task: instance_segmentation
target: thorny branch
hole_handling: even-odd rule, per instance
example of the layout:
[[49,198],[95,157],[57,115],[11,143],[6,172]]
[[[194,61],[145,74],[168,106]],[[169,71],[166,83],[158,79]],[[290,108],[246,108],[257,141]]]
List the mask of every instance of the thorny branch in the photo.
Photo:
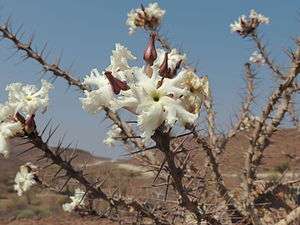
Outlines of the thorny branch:
[[[2,34],[2,38],[10,41],[14,44],[15,48],[19,51],[23,51],[25,54],[25,59],[32,59],[39,63],[43,68],[44,72],[52,72],[54,76],[64,78],[70,86],[74,86],[78,88],[82,91],[90,90],[88,86],[83,84],[80,80],[74,78],[71,73],[66,71],[61,68],[59,64],[55,64],[48,63],[44,57],[45,47],[40,53],[32,49],[32,39],[27,43],[23,43],[17,36],[17,34],[13,33],[9,26],[9,21],[4,25],[0,25],[0,33]],[[137,148],[141,149],[145,149],[144,145],[139,139],[133,138],[129,138],[135,136],[134,133],[129,124],[121,120],[118,114],[112,111],[108,108],[104,108],[107,115],[122,131],[125,135]],[[151,152],[144,153],[143,161],[150,162],[154,160]]]
[[[294,61],[290,70],[285,77],[285,79],[273,93],[270,97],[268,102],[264,108],[258,122],[255,127],[252,136],[248,150],[245,163],[245,178],[247,202],[246,207],[251,213],[253,217],[257,217],[254,212],[253,197],[250,196],[253,190],[253,183],[256,177],[257,168],[260,164],[261,159],[264,151],[268,144],[268,140],[273,133],[275,128],[279,125],[288,109],[291,97],[294,92],[293,85],[296,78],[300,71],[300,48],[296,52],[296,58]],[[277,104],[282,98],[282,103],[278,108],[275,115],[272,119],[270,124],[267,123],[267,120],[273,111]],[[256,223],[259,224],[258,220]]]
[[251,34],[251,37],[254,42],[255,42],[256,46],[260,53],[263,57],[265,61],[265,62],[273,72],[273,73],[277,78],[284,79],[285,77],[283,73],[282,73],[277,65],[276,66],[274,62],[271,58],[270,60],[269,54],[266,49],[266,46],[263,44],[262,43],[261,39],[260,39],[255,31]]
[[192,201],[189,196],[188,191],[183,183],[184,172],[181,168],[176,165],[176,161],[174,152],[170,148],[170,138],[169,133],[161,130],[162,128],[157,130],[153,136],[153,140],[157,142],[156,143],[160,151],[162,151],[166,159],[167,164],[169,172],[173,180],[172,184],[180,196],[179,201],[179,205],[185,208],[195,215],[199,224],[203,220],[207,221],[211,224],[221,225],[220,222],[210,215],[206,214],[204,210],[200,206],[196,200]]
[[246,63],[244,67],[245,67],[245,78],[247,82],[247,94],[243,102],[241,112],[238,120],[235,124],[234,128],[228,132],[227,140],[230,138],[234,137],[240,129],[244,121],[247,117],[248,116],[250,116],[250,109],[251,105],[253,102],[255,97],[254,96],[254,82],[255,76],[252,70],[251,69],[251,64],[247,63]]
[[89,181],[84,175],[82,170],[78,170],[73,167],[71,163],[72,162],[72,158],[68,160],[64,159],[61,154],[62,152],[60,148],[57,148],[56,152],[53,152],[46,142],[44,142],[41,136],[36,131],[28,135],[28,138],[33,145],[42,151],[43,151],[44,155],[43,157],[51,160],[53,164],[57,165],[66,172],[66,176],[75,180],[85,187],[86,191],[89,195],[90,198],[103,200],[109,203],[111,207],[123,207],[129,210],[131,208],[135,209],[138,212],[147,217],[151,219],[157,224],[161,225],[165,225],[169,224],[167,221],[159,217],[152,212],[155,210],[151,210],[144,205],[144,204],[132,199],[127,199],[120,197],[111,197],[104,193],[102,189]]

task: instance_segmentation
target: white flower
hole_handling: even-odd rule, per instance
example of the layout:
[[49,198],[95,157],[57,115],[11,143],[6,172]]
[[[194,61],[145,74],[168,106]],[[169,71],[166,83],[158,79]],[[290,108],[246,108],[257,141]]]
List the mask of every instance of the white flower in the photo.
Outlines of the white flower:
[[67,212],[72,212],[76,207],[83,206],[86,204],[84,203],[85,197],[85,192],[83,191],[79,188],[78,187],[75,191],[74,196],[70,196],[70,198],[72,201],[73,202],[63,204],[62,209]]
[[243,131],[244,130],[249,131],[250,129],[255,127],[255,126],[259,121],[260,120],[259,117],[251,115],[247,115],[243,120],[240,125],[239,130]]
[[7,101],[4,105],[0,103],[0,122],[3,121],[4,121],[9,117],[13,115],[14,115],[15,111],[15,107],[12,107],[14,106],[8,104],[8,103]]
[[265,60],[263,56],[261,55],[263,54],[261,54],[256,51],[254,51],[250,57],[249,60],[251,63],[258,64],[260,65],[265,64]]
[[184,96],[184,103],[189,112],[198,113],[205,98],[210,96],[210,90],[208,78],[206,76],[202,77],[198,77],[192,70],[183,70],[174,78],[174,82],[175,82],[180,86],[189,90],[188,94]]
[[31,187],[32,186],[36,184],[35,177],[35,173],[31,171],[33,170],[31,169],[35,169],[36,167],[30,163],[27,164],[20,167],[20,171],[16,174],[15,181],[14,189],[16,190],[18,195],[21,196],[24,192],[28,191]]
[[[175,70],[176,67],[179,62],[180,62],[183,64],[186,62],[187,58],[186,59],[186,54],[180,54],[177,49],[173,48],[168,55],[168,66],[171,70],[171,71]],[[165,56],[165,51],[162,49],[157,49],[157,52],[158,56],[154,63],[154,66],[158,68],[160,67],[164,60]]]
[[230,23],[231,32],[236,32],[245,37],[246,36],[253,32],[259,25],[264,24],[269,24],[270,20],[266,17],[261,14],[259,14],[254,10],[252,9],[249,14],[248,18],[244,15],[240,16],[237,21],[234,21],[231,25]]
[[107,133],[107,138],[102,142],[111,147],[112,147],[117,139],[120,138],[122,130],[116,125],[113,125],[111,129]]
[[[187,94],[187,90],[176,86],[175,80],[166,78],[164,79],[162,84],[160,86],[161,78],[156,70],[154,68],[152,77],[150,78],[144,73],[144,68],[140,68],[135,71],[136,81],[135,85],[130,86],[132,92],[126,92],[128,96],[124,95],[117,101],[120,107],[129,108],[130,111],[135,112],[138,116],[138,125],[142,128],[143,132],[142,135],[146,141],[150,139],[156,129],[164,122],[168,126],[173,126],[177,121],[184,125],[187,123],[193,123],[199,115],[188,112],[184,107],[181,97]],[[128,97],[131,100],[127,100]]]
[[8,104],[14,106],[16,112],[24,113],[27,117],[29,115],[34,114],[40,109],[46,109],[48,105],[49,99],[48,93],[53,87],[50,83],[44,80],[42,80],[42,85],[40,89],[39,90],[33,85],[24,85],[20,83],[13,83],[9,85],[6,87],[6,91],[8,91]]
[[253,8],[250,12],[249,18],[253,19],[257,19],[259,24],[269,24],[270,22],[269,18],[264,16],[264,15],[257,13]]
[[135,31],[138,27],[142,27],[148,29],[156,29],[160,24],[163,17],[165,13],[165,10],[163,10],[159,7],[158,3],[150,3],[144,10],[140,8],[138,9],[133,9],[128,13],[128,17],[126,23],[127,26],[129,26],[129,34],[131,34],[135,32]]
[[242,24],[245,20],[246,22],[246,17],[245,15],[241,15],[238,19],[238,20],[233,22],[233,23],[230,24],[231,32],[239,32],[243,30],[243,28]]
[[94,90],[90,91],[84,91],[85,97],[86,98],[80,98],[82,105],[83,109],[90,113],[94,114],[97,113],[103,109],[103,107],[110,107],[111,101],[113,101],[114,95],[113,91],[109,82],[107,78],[103,74],[99,73],[97,69],[93,69],[90,74],[90,75],[85,77],[83,83],[90,86],[95,88]]
[[151,17],[154,18],[158,19],[160,21],[164,15],[165,14],[165,10],[163,10],[159,7],[158,3],[150,3],[145,9],[146,14]]
[[116,72],[130,69],[130,65],[129,67],[128,62],[130,60],[136,60],[136,57],[132,54],[130,50],[129,50],[125,47],[119,43],[116,43],[115,46],[115,50],[112,51],[112,54],[110,58],[111,63],[110,66],[108,66],[106,70],[109,71],[110,71],[115,75]]
[[14,136],[18,133],[21,133],[23,128],[22,124],[20,122],[16,122],[12,121],[13,122],[1,122],[0,125],[0,155],[1,153],[4,157],[8,157],[9,153],[9,148],[8,139]]

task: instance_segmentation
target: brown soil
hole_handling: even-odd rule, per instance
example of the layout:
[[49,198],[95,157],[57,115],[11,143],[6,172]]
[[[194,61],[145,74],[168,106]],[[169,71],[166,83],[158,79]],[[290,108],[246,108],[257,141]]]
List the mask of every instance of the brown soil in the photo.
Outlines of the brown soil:
[[[16,146],[23,141],[15,138],[12,142],[12,153],[9,159],[0,159],[0,225],[4,224],[13,225],[48,225],[52,224],[56,225],[67,224],[73,225],[116,224],[103,219],[97,220],[90,218],[82,218],[76,215],[70,215],[62,212],[61,207],[62,202],[67,200],[50,193],[40,190],[38,200],[40,205],[34,206],[24,204],[24,199],[18,200],[15,193],[10,189],[13,183],[13,179],[20,165],[29,161],[33,162],[40,157],[41,152],[37,149],[34,149],[17,157],[17,154],[31,146],[28,144]],[[107,180],[103,188],[109,192],[114,189],[118,188],[123,195],[134,195],[141,199],[149,195],[144,187],[151,182],[152,178],[142,176],[138,171],[125,171],[123,167],[118,168],[118,162],[113,163],[106,162],[98,164],[97,162],[106,160],[105,158],[95,157],[89,153],[82,150],[75,150],[78,156],[74,162],[74,166],[81,167],[84,162],[93,166],[86,167],[90,177],[97,177],[106,178]],[[289,168],[291,172],[300,174],[300,131],[293,129],[284,129],[276,132],[272,138],[270,143],[265,152],[262,165],[259,169],[260,173],[268,174],[277,173],[284,169]],[[225,178],[225,183],[230,187],[237,187],[241,180],[242,170],[248,145],[247,133],[240,133],[228,143],[228,147],[226,151],[220,155],[220,165],[222,173]],[[194,151],[195,157],[192,157],[198,167],[204,166],[205,158],[205,153],[199,148]],[[22,216],[30,206],[35,213],[37,208],[41,211],[36,215],[25,217]],[[186,143],[186,148],[198,148],[192,137]],[[41,174],[46,178],[51,176],[57,168],[53,167],[47,173]],[[122,160],[121,163],[138,164],[133,160]],[[46,161],[41,161],[36,164],[45,165]],[[64,154],[69,155],[73,152],[69,150]],[[49,202],[58,207],[49,207]],[[9,214],[15,210],[15,213]]]

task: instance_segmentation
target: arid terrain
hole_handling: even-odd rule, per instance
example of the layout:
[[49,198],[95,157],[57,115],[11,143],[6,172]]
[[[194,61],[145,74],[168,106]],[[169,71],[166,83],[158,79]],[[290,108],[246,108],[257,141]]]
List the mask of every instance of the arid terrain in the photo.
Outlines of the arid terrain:
[[[83,218],[78,215],[64,213],[61,208],[62,204],[68,201],[67,197],[63,195],[57,194],[49,190],[43,190],[38,187],[21,197],[17,196],[13,189],[14,177],[20,165],[26,162],[30,161],[41,167],[47,164],[43,160],[35,162],[40,157],[40,153],[38,149],[34,149],[19,156],[16,156],[23,150],[29,147],[29,144],[24,145],[20,145],[23,140],[15,139],[12,142],[12,153],[9,159],[0,158],[0,224],[19,225],[29,225],[33,224],[44,225],[53,224],[58,225],[67,224],[74,225],[117,224],[103,219],[99,220],[88,217]],[[151,184],[153,174],[147,172],[133,160],[110,161],[110,159],[93,156],[87,152],[82,150],[74,150],[78,156],[74,162],[74,166],[79,167],[85,166],[90,177],[94,179],[98,177],[106,180],[104,188],[109,191],[116,189],[122,194],[127,195],[131,195],[141,199],[148,194],[146,188],[147,184]],[[299,178],[300,168],[300,132],[294,129],[285,129],[277,132],[271,140],[271,142],[265,153],[264,161],[263,165],[260,169],[259,176],[263,179],[273,179],[277,177],[287,169],[289,169],[286,175],[289,179],[295,179]],[[240,183],[242,170],[244,161],[243,158],[246,151],[247,138],[245,133],[241,133],[230,141],[228,150],[220,156],[220,162],[225,179],[225,182],[229,187],[234,188]],[[190,137],[186,148],[196,148],[197,156],[193,158],[198,166],[203,166],[205,161],[204,156]],[[56,167],[51,167],[45,172],[41,172],[40,176],[45,180],[50,182],[53,175],[56,171]],[[66,188],[66,190],[72,190],[74,183],[71,182]],[[72,154],[73,150],[69,149],[65,154]],[[62,185],[57,182],[57,186]]]

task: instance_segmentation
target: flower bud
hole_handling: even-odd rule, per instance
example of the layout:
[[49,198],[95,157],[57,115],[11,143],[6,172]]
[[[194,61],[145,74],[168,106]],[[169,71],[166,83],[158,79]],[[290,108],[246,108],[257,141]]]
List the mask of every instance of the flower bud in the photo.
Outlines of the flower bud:
[[30,115],[32,116],[28,116],[30,117],[26,119],[24,128],[27,134],[31,134],[36,128],[35,119],[34,121],[35,115],[35,114]]
[[160,76],[167,78],[172,78],[171,75],[171,70],[168,66],[168,54],[166,51],[164,59],[162,63],[159,68],[159,72]]
[[156,60],[157,56],[157,54],[155,46],[155,41],[157,34],[154,32],[153,31],[150,35],[150,38],[146,48],[144,52],[144,56],[143,58],[148,65],[152,66],[154,61]]
[[107,78],[109,81],[113,91],[116,95],[120,93],[121,90],[125,91],[130,89],[130,88],[125,81],[122,81],[118,79],[113,76],[111,71],[105,71],[104,73]]

